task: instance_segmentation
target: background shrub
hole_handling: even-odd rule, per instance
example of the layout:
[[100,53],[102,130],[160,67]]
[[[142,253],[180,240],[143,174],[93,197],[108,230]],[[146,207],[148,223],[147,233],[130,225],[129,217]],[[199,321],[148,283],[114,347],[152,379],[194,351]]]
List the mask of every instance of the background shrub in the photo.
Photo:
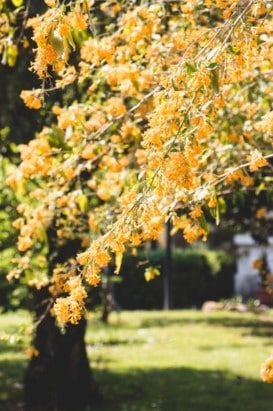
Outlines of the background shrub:
[[[171,287],[172,303],[172,308],[182,308],[199,307],[205,300],[210,299],[218,300],[225,298],[229,298],[234,294],[233,281],[233,275],[235,272],[235,262],[234,258],[225,252],[199,249],[173,249],[172,254]],[[120,307],[124,309],[161,309],[163,305],[163,286],[165,253],[164,249],[155,249],[157,250],[142,251],[136,256],[125,254],[120,273],[121,281],[115,284],[114,289],[117,302]],[[159,268],[161,272],[160,276],[147,283],[144,278],[145,269],[150,265]]]

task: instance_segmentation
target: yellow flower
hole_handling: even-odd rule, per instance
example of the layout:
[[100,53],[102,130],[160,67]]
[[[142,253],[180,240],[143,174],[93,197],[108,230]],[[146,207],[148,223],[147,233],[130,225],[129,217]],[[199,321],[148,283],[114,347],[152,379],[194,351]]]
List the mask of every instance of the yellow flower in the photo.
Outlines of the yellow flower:
[[196,207],[192,209],[190,213],[191,218],[198,218],[202,216],[203,212],[200,207]]
[[77,260],[80,265],[86,265],[90,260],[90,253],[89,251],[85,251],[77,255]]
[[17,243],[17,247],[19,251],[23,252],[30,248],[32,248],[31,247],[33,243],[30,237],[28,236],[22,237],[24,236],[20,236]]
[[265,218],[266,214],[266,208],[264,207],[259,208],[256,212],[256,218],[259,219]]
[[20,95],[26,106],[32,109],[37,109],[41,108],[42,105],[40,93],[37,93],[37,90],[34,91],[30,90],[23,90]]
[[260,258],[257,259],[253,261],[252,262],[252,266],[254,269],[261,270],[263,265],[263,260]]
[[273,356],[271,356],[262,364],[261,369],[260,375],[262,380],[267,383],[272,383],[273,381]]
[[70,313],[69,308],[69,299],[67,298],[57,298],[52,311],[54,315],[55,315],[60,324],[65,324],[70,321],[69,320]]
[[98,274],[92,273],[88,273],[87,275],[86,273],[86,278],[89,284],[93,286],[93,287],[97,287],[100,282],[101,282],[101,278]]
[[123,115],[126,111],[126,107],[123,102],[123,99],[116,97],[110,97],[112,98],[108,99],[106,110],[109,115],[112,116],[118,116]]
[[111,259],[111,257],[109,253],[105,251],[101,250],[98,250],[98,251],[95,255],[96,262],[98,265],[102,267],[107,265]]
[[148,282],[156,278],[156,276],[159,276],[160,275],[160,271],[157,268],[153,267],[148,267],[145,271],[144,276],[146,281]]
[[73,170],[73,168],[68,166],[68,167],[63,168],[63,170],[62,170],[67,180],[70,181],[75,175],[75,170]]
[[44,0],[44,1],[48,7],[52,7],[50,8],[56,7],[56,0]]
[[31,346],[32,347],[28,347],[25,351],[26,355],[29,357],[37,357],[39,356],[39,352],[35,347]]
[[250,155],[247,159],[250,161],[249,168],[251,171],[256,171],[260,168],[266,166],[268,163],[266,159],[262,156],[262,153],[255,149],[255,150],[252,151]]
[[87,160],[91,160],[96,157],[95,150],[95,146],[91,144],[87,144],[84,148],[82,152],[81,151],[81,156],[82,158]]

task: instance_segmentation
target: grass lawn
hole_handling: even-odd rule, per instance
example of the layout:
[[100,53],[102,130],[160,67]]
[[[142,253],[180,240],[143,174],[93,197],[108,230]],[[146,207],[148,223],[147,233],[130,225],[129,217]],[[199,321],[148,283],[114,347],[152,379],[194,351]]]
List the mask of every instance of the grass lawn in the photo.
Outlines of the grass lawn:
[[[273,311],[260,315],[224,312],[208,313],[192,310],[183,311],[159,312],[140,311],[112,313],[109,326],[105,326],[98,322],[95,315],[91,317],[86,338],[88,352],[95,376],[104,398],[103,404],[92,411],[251,411],[270,410],[273,403],[273,386],[260,381],[259,372],[261,363],[273,351]],[[27,314],[22,313],[9,314],[0,316],[0,411],[17,411],[22,397],[22,374],[27,362],[27,357],[23,350],[27,342],[22,329],[29,321]],[[13,335],[9,342],[6,338],[7,332]]]

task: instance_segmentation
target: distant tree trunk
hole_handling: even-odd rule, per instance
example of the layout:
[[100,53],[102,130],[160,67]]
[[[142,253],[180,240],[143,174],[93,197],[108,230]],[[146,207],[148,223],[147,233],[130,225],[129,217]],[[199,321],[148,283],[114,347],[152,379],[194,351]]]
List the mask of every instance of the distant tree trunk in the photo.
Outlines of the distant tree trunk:
[[[109,278],[107,278],[102,282],[101,287],[101,293],[102,307],[101,318],[100,318],[103,323],[106,324],[108,323],[109,316],[111,312],[113,309],[112,298],[111,294]],[[106,276],[108,276],[107,274],[106,272]]]
[[[92,375],[88,360],[84,338],[86,326],[86,322],[84,319],[77,325],[68,325],[63,333],[55,324],[55,320],[51,315],[47,307],[50,300],[50,295],[46,286],[43,289],[35,291],[34,297],[35,315],[37,322],[33,344],[38,353],[32,357],[27,368],[24,381],[25,411],[70,411],[90,409],[91,404],[98,401],[99,397],[97,388]],[[52,270],[53,265],[57,262],[67,261],[72,254],[74,257],[79,249],[79,242],[73,241],[58,249],[53,254],[53,248],[50,249],[49,255],[54,256],[50,263],[50,269]]]
[[100,319],[104,324],[108,324],[109,315],[113,311],[120,311],[120,308],[117,302],[115,294],[115,283],[113,280],[114,272],[114,268],[113,264],[109,264],[109,266],[104,269],[104,274],[103,279],[101,283],[101,292],[100,292],[102,304],[102,310]]
[[171,283],[172,261],[172,257],[171,246],[172,248],[171,239],[171,234],[170,236],[171,228],[171,224],[169,219],[165,225],[165,250],[164,267],[163,290],[163,308],[164,310],[168,310],[172,308],[172,302]]

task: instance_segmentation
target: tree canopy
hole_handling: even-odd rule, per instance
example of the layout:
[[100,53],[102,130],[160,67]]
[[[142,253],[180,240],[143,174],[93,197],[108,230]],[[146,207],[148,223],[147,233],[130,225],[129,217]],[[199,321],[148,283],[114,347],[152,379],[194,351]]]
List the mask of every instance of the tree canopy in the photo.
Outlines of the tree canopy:
[[[11,68],[17,65],[23,49],[31,50],[29,68],[39,85],[35,88],[21,91],[21,97],[30,110],[50,110],[50,119],[29,142],[19,146],[21,162],[6,180],[20,198],[19,217],[13,223],[19,231],[17,246],[20,254],[17,267],[8,277],[24,275],[29,285],[39,288],[47,286],[51,296],[48,307],[61,325],[78,323],[83,313],[87,285],[96,286],[100,281],[101,270],[114,260],[118,274],[124,251],[129,248],[134,249],[147,240],[157,239],[165,222],[170,221],[175,232],[181,230],[188,243],[207,238],[207,216],[212,215],[217,225],[225,212],[225,195],[252,192],[254,196],[272,190],[273,85],[272,80],[273,48],[272,2],[259,0],[151,1],[126,0],[120,1],[73,0],[69,1],[47,0],[36,15],[29,17],[30,0],[0,0],[0,51],[3,63]],[[78,252],[63,262],[54,263],[52,243],[57,248],[77,241]],[[265,219],[269,210],[266,205],[254,211],[253,219]],[[65,100],[55,98],[57,92],[66,96]],[[57,103],[48,105],[49,97]]]

